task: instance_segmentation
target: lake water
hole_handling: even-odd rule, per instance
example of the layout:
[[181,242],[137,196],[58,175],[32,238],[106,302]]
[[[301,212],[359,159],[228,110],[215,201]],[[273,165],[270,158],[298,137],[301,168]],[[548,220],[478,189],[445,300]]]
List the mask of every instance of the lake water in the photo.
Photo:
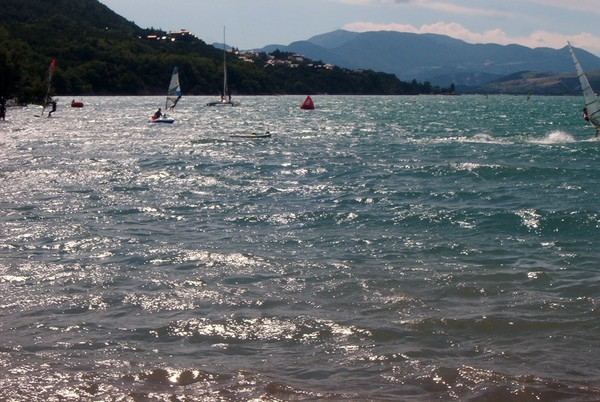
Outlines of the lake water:
[[[0,122],[0,400],[203,400],[377,400],[600,401],[600,143],[580,116],[583,100],[579,97],[470,96],[362,97],[313,96],[317,110],[299,110],[304,95],[279,97],[242,97],[240,107],[207,108],[208,97],[183,97],[170,125],[148,124],[148,117],[164,103],[161,97],[84,97],[82,110],[67,107],[71,99],[61,98],[53,118],[35,118],[33,109],[9,107],[6,122]],[[272,138],[246,139],[230,135],[268,132]]]

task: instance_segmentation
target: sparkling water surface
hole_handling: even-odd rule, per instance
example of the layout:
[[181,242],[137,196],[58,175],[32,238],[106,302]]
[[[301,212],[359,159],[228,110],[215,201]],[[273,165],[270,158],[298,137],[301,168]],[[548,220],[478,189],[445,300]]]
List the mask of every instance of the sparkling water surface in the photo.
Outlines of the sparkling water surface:
[[[10,107],[0,127],[0,400],[203,400],[457,400],[522,401],[547,400],[600,401],[600,173],[600,142],[581,118],[581,97],[460,96],[373,97],[313,96],[317,110],[299,110],[303,96],[276,97],[241,97],[241,107],[206,108],[209,97],[184,97],[173,114],[174,125],[149,124],[147,119],[164,101],[159,97],[86,97],[82,109],[69,109],[70,98],[60,99],[53,118],[34,117],[38,109]],[[231,135],[268,132],[272,138],[235,138]]]

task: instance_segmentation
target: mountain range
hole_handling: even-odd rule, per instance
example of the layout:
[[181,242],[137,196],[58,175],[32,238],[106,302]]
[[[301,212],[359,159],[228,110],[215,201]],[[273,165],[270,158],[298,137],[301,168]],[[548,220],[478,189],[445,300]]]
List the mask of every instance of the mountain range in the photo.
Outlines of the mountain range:
[[[164,94],[173,66],[179,66],[181,84],[185,95],[220,95],[223,87],[223,49],[216,49],[188,31],[166,32],[158,29],[138,27],[96,0],[1,0],[0,25],[0,98],[6,98],[18,103],[43,102],[48,90],[48,67],[52,59],[56,59],[56,69],[51,82],[50,95],[145,95]],[[278,52],[280,59],[262,54],[252,58],[240,57],[232,53],[227,54],[228,87],[234,95],[295,94],[366,94],[389,95],[440,93],[451,89],[434,88],[430,85],[406,83],[393,74],[373,71],[358,71],[323,65],[308,59],[299,60],[284,52]]]
[[[520,45],[472,44],[447,36],[435,34],[419,34],[390,31],[365,32],[360,33],[343,30],[337,30],[332,32],[312,37],[307,40],[293,42],[288,45],[269,45],[257,50],[269,53],[276,49],[283,51],[298,53],[310,58],[352,69],[370,69],[394,74],[402,80],[428,81],[435,85],[447,86],[453,83],[460,89],[477,88],[499,80],[506,82],[506,77],[517,73],[530,72],[542,73],[547,77],[564,74],[574,74],[574,68],[566,44],[564,48],[558,50],[547,48],[530,48]],[[577,56],[586,70],[600,69],[600,58],[582,49],[576,49]]]
[[[385,94],[390,95],[413,94],[452,93],[455,88],[460,92],[571,94],[581,93],[567,49],[531,48],[517,45],[471,44],[444,35],[402,33],[385,31],[360,33],[338,30],[286,45],[268,45],[252,58],[228,53],[228,82],[233,94]],[[176,38],[160,30],[141,28],[115,13],[97,0],[3,0],[0,16],[0,96],[30,100],[40,98],[47,90],[47,70],[50,60],[57,58],[58,67],[52,83],[55,92],[76,95],[98,95],[119,94],[136,95],[165,93],[165,80],[175,64],[180,67],[182,86],[187,94],[219,94],[222,86],[222,45],[217,49],[192,35]],[[600,58],[580,49],[575,50],[594,88],[600,88]],[[304,58],[293,57],[294,53],[302,54]]]

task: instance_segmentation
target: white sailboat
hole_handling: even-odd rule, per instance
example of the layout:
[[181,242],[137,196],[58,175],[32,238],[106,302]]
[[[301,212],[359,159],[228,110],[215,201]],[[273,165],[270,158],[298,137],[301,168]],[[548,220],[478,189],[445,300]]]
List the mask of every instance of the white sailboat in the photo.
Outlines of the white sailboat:
[[160,116],[156,116],[156,115],[151,118],[151,122],[156,123],[163,123],[172,124],[175,120],[167,117],[166,113],[173,110],[181,98],[182,94],[180,85],[179,80],[179,72],[178,67],[174,67],[168,89],[165,104],[165,108],[164,113]]
[[568,43],[569,50],[573,60],[580,83],[583,94],[585,105],[583,111],[584,117],[596,130],[596,136],[597,138],[600,130],[600,103],[597,98],[595,93],[590,84],[569,42]]
[[227,75],[226,60],[225,27],[223,30],[223,88],[220,100],[212,102],[207,103],[207,106],[237,106],[241,103],[232,101],[228,86]]

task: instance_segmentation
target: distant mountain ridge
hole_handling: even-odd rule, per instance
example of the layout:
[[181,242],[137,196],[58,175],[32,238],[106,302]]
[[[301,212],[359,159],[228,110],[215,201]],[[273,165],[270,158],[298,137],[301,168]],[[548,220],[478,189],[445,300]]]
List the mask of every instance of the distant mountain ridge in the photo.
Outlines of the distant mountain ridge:
[[[530,49],[522,46],[474,45],[442,35],[422,35],[394,32],[369,32],[361,33],[339,30],[285,46],[273,45],[264,49],[268,54],[280,48],[279,60],[263,53],[250,58],[231,53],[227,58],[229,86],[234,94],[380,94],[387,95],[443,93],[485,91],[491,93],[518,93],[529,92],[551,94],[579,93],[580,90],[567,49]],[[96,0],[3,0],[0,16],[0,96],[17,98],[23,101],[39,101],[47,91],[47,71],[50,60],[56,57],[58,66],[53,78],[51,94],[94,95],[135,95],[164,94],[165,80],[175,64],[180,67],[182,86],[186,94],[220,94],[222,82],[222,43],[216,48],[193,36],[176,38],[161,30],[141,28],[117,14]],[[575,50],[586,72],[599,70],[599,74],[588,74],[593,88],[600,88],[600,58],[580,49]],[[301,53],[305,58],[294,57],[292,53]],[[319,60],[336,66],[323,65]]]
[[[472,44],[447,36],[435,34],[419,34],[390,31],[380,31],[359,33],[342,30],[332,32],[312,37],[307,40],[293,42],[288,45],[270,45],[263,47],[260,51],[272,52],[277,49],[283,51],[299,53],[309,58],[351,69],[370,69],[394,74],[404,81],[416,80],[444,86],[454,83],[459,87],[474,87],[489,83],[508,75],[523,71],[550,72],[561,74],[573,74],[574,68],[566,44],[563,49],[537,48],[530,48],[520,45]],[[586,71],[600,69],[600,58],[582,49],[576,49],[577,54]]]
[[[53,58],[57,61],[50,91],[51,96],[74,95],[135,95],[164,94],[173,66],[179,66],[182,89],[186,95],[220,95],[223,79],[223,51],[207,44],[192,34],[170,33],[151,28],[140,28],[96,0],[3,0],[0,15],[0,96],[20,103],[43,102],[48,90],[48,65]],[[306,59],[295,63],[274,63],[265,54],[249,59],[232,53],[227,56],[228,86],[233,94],[261,95],[266,94],[376,94],[391,95],[444,92],[442,88],[434,88],[430,85],[401,82],[394,74],[370,71],[358,72],[338,67],[324,66]]]

